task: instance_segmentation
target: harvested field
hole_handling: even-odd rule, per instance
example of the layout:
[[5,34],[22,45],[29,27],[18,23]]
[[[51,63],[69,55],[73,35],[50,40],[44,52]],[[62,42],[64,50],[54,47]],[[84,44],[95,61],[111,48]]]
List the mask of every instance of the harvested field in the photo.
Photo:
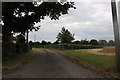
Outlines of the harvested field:
[[115,47],[105,47],[104,49],[103,47],[103,52],[106,53],[115,53]]
[[115,56],[115,47],[103,47],[105,48],[97,49],[82,49],[82,51],[86,51],[90,53],[91,54],[101,55],[110,56]]

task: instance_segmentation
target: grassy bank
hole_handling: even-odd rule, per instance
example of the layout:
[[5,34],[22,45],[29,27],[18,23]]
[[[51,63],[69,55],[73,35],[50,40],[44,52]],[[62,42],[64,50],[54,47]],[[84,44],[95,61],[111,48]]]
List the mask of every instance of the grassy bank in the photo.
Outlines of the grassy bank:
[[29,51],[29,52],[21,54],[19,54],[11,58],[10,58],[7,60],[3,62],[2,61],[2,66],[5,67],[10,67],[14,66],[19,63],[22,62],[29,62],[27,61],[31,60],[32,56],[34,56],[37,51],[37,49],[33,49]]
[[65,55],[73,57],[78,59],[79,60],[88,64],[90,64],[98,68],[102,69],[106,71],[114,71],[115,69],[115,57],[113,56],[104,56],[100,55],[90,54],[89,52],[80,50],[63,50],[59,51],[61,52]]

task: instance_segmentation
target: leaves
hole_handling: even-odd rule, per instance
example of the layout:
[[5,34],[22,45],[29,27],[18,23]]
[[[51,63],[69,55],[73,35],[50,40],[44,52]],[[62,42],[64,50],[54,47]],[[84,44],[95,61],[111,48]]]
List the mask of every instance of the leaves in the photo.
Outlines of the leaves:
[[2,7],[3,5],[3,14],[2,12],[3,18],[4,26],[6,26],[6,29],[9,25],[11,31],[15,32],[19,32],[23,33],[28,30],[30,31],[35,30],[36,32],[39,28],[40,30],[40,26],[34,27],[34,23],[36,22],[37,23],[41,21],[41,19],[45,19],[45,16],[48,16],[52,19],[50,20],[55,20],[59,19],[60,16],[66,14],[68,14],[69,8],[74,8],[74,4],[70,2],[68,2],[63,5],[62,5],[58,2],[44,2],[40,5],[36,6],[31,2],[15,2],[17,3],[13,2],[3,2]]
[[63,27],[60,34],[59,32],[56,38],[59,40],[57,41],[60,41],[62,43],[69,43],[74,40],[74,34],[71,34],[68,30]]

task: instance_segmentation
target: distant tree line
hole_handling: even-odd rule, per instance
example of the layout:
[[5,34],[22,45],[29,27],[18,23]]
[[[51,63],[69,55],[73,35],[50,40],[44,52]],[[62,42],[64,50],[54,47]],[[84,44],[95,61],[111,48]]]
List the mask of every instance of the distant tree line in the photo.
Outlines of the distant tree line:
[[58,44],[73,44],[86,45],[94,45],[107,46],[114,46],[115,44],[116,43],[112,40],[107,41],[105,40],[99,40],[99,41],[94,39],[90,40],[90,41],[86,39],[84,40],[78,41],[80,40],[74,41],[72,40],[75,40],[74,35],[75,34],[73,34],[67,29],[64,28],[66,27],[62,27],[61,32],[59,32],[56,38],[57,40],[56,41],[52,43],[53,42],[48,42],[43,40],[40,44],[40,42],[34,42],[34,44],[31,40],[29,43],[30,46],[36,46],[45,45]]
[[93,39],[89,41],[89,40],[85,39],[85,40],[78,41],[80,40],[76,41],[73,41],[72,44],[88,44],[95,45],[108,46],[115,46],[115,41],[111,40],[107,41],[108,40],[97,40]]
[[59,44],[71,44],[84,45],[94,45],[107,46],[115,46],[115,42],[112,40],[107,41],[105,40],[97,40],[93,39],[89,41],[89,40],[85,39],[85,40],[78,41],[80,40],[69,42],[71,43],[61,43],[57,41],[53,42],[53,43],[49,41],[50,42],[48,42],[44,40],[41,42],[38,41],[36,42],[29,41],[29,45],[31,46],[35,46],[46,45]]

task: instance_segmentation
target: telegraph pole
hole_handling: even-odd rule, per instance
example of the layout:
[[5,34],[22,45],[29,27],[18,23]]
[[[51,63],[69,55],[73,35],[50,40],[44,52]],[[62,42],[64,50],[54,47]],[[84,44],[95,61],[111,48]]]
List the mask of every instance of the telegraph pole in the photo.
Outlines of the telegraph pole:
[[115,51],[116,55],[116,64],[117,70],[120,74],[120,41],[119,30],[118,19],[117,15],[116,2],[115,0],[111,0],[111,7],[112,11],[113,25],[114,33],[115,43],[115,47],[116,53]]

